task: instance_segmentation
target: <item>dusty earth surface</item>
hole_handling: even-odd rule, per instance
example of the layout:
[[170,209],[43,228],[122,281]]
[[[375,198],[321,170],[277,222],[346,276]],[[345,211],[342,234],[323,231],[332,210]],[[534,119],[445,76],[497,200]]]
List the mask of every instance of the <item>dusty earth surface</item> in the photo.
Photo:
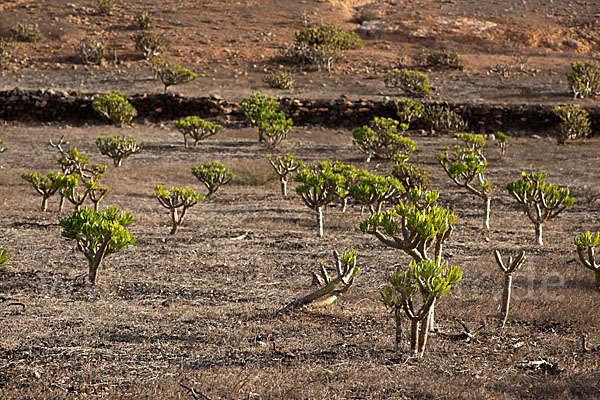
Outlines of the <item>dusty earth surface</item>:
[[[423,361],[409,360],[407,338],[399,355],[394,350],[394,320],[378,298],[393,270],[411,261],[403,253],[387,248],[357,229],[364,215],[354,204],[343,214],[337,203],[325,210],[325,237],[316,237],[316,217],[295,194],[284,200],[263,148],[254,129],[233,125],[194,149],[184,150],[181,135],[168,124],[118,128],[101,125],[68,126],[58,123],[41,125],[3,124],[0,133],[8,148],[0,157],[0,247],[8,248],[12,264],[0,272],[0,397],[19,399],[93,398],[244,399],[426,399],[599,398],[600,394],[600,297],[593,285],[593,275],[577,262],[573,238],[582,231],[598,231],[599,138],[562,146],[542,137],[514,137],[504,159],[490,140],[488,144],[489,176],[495,187],[490,231],[481,230],[482,202],[452,185],[435,160],[443,146],[457,143],[456,138],[410,135],[420,148],[413,160],[429,171],[442,204],[460,216],[444,252],[445,260],[464,269],[464,280],[439,303],[436,314],[441,333],[432,335]],[[197,1],[129,2],[114,16],[101,16],[90,1],[7,1],[0,5],[5,20],[37,23],[48,39],[40,44],[23,44],[21,62],[2,74],[0,87],[53,88],[104,93],[116,88],[128,93],[161,91],[148,66],[133,49],[133,14],[143,7],[154,9],[157,28],[171,39],[170,57],[200,74],[197,80],[176,89],[189,96],[213,93],[237,101],[254,89],[278,95],[317,98],[378,98],[397,95],[384,87],[382,79],[389,67],[412,63],[412,56],[425,47],[456,49],[466,57],[468,68],[465,72],[430,71],[437,89],[434,100],[503,102],[569,102],[570,95],[563,75],[572,60],[596,57],[600,7],[593,2],[531,1],[523,2],[425,1],[353,2]],[[110,166],[102,181],[111,189],[103,204],[113,204],[136,215],[131,230],[138,239],[136,246],[110,256],[102,265],[95,288],[81,282],[86,260],[61,234],[56,198],[51,200],[48,213],[39,212],[41,199],[20,175],[33,171],[57,171],[58,153],[46,143],[62,136],[95,162],[110,163],[95,149],[95,137],[121,133],[148,141],[146,147],[117,169]],[[386,31],[365,37],[365,48],[348,54],[348,61],[329,73],[294,70],[297,83],[293,92],[271,90],[262,83],[263,71],[287,67],[278,57],[280,48],[291,41],[305,11],[314,18],[356,30],[362,18],[385,20]],[[534,229],[503,188],[524,170],[546,171],[550,182],[570,188],[576,200],[574,207],[544,227],[545,247],[534,246]],[[278,309],[311,290],[311,275],[322,261],[332,267],[331,251],[356,248],[362,272],[350,292],[329,308],[273,318]],[[191,209],[177,235],[169,236],[169,216],[152,195],[156,183],[204,189],[191,173],[191,166],[219,160],[238,175],[211,198]],[[363,157],[352,145],[349,129],[297,128],[274,154],[292,153],[308,163],[335,159],[381,174],[389,173],[392,165],[384,162],[362,163]],[[528,262],[515,277],[515,294],[507,327],[498,329],[502,275],[491,255],[495,248],[512,255],[525,248]],[[72,46],[90,35],[100,35],[114,43],[118,59],[93,68],[78,64]],[[530,55],[525,71],[503,79],[488,70],[518,54]],[[462,333],[461,319],[474,336],[469,340],[451,340],[442,333]],[[551,368],[520,368],[517,362],[547,360]],[[577,49],[564,44],[569,38],[581,43]],[[587,333],[587,352],[580,344]]]

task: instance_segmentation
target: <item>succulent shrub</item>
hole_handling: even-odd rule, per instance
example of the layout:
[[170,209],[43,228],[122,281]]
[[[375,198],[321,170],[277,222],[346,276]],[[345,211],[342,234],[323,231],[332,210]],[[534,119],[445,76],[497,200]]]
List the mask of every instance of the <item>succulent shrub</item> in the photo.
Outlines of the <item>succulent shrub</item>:
[[494,255],[499,267],[503,272],[505,277],[503,294],[502,297],[501,310],[502,320],[501,327],[503,328],[507,322],[512,288],[512,277],[514,272],[524,264],[525,260],[525,251],[521,251],[521,253],[513,259],[512,257],[509,257],[506,264],[505,264],[499,251],[495,249]]
[[303,297],[296,299],[283,308],[276,312],[274,316],[287,313],[300,308],[315,308],[324,307],[330,305],[351,288],[355,279],[360,273],[360,269],[356,264],[357,252],[352,249],[341,256],[335,249],[333,253],[336,263],[336,271],[337,275],[335,278],[331,278],[323,262],[321,262],[320,274],[313,273],[313,282],[317,283],[319,288],[313,292]]
[[294,83],[294,80],[291,72],[287,71],[274,71],[269,73],[263,77],[263,81],[271,87],[281,89],[291,89]]
[[341,175],[344,179],[344,183],[339,187],[338,192],[338,197],[340,198],[342,205],[342,212],[346,211],[349,192],[350,187],[355,184],[357,176],[363,171],[358,169],[353,166],[345,164],[340,161],[336,161],[330,165],[333,173]]
[[83,208],[75,211],[72,215],[61,220],[60,225],[63,229],[62,236],[76,241],[77,249],[83,253],[88,261],[89,268],[88,279],[93,286],[96,282],[98,270],[101,263],[107,256],[119,250],[135,244],[136,240],[126,228],[133,223],[133,215],[129,213],[123,213],[115,206],[109,206],[102,214],[88,208]]
[[570,191],[566,188],[562,189],[550,183],[545,182],[546,174],[542,173],[527,173],[523,172],[521,179],[507,184],[507,189],[509,193],[522,207],[523,211],[535,226],[537,244],[543,246],[542,227],[544,223],[556,217],[563,211],[572,207],[574,200],[570,195]]
[[60,188],[65,175],[58,173],[56,174],[51,172],[46,175],[45,176],[37,172],[33,173],[26,173],[22,175],[23,179],[31,183],[35,189],[42,197],[41,211],[47,211],[47,200],[57,192]]
[[[154,189],[156,197],[162,206],[170,210],[171,216],[172,228],[170,232],[171,235],[175,234],[183,222],[187,209],[204,200],[204,196],[198,194],[192,189],[179,188],[174,186],[168,190],[164,188],[164,185],[157,185]],[[178,209],[181,209],[181,214],[178,213]]]
[[116,0],[96,0],[96,2],[98,9],[101,14],[110,15],[115,11],[116,11],[117,7]]
[[591,132],[591,124],[589,119],[589,115],[587,111],[577,106],[563,106],[561,107],[557,107],[552,110],[553,114],[560,118],[562,122],[560,123],[556,132],[556,136],[558,144],[564,144],[566,140],[570,139],[575,140],[588,136]]
[[94,206],[94,211],[98,211],[99,205],[100,202],[109,191],[109,188],[104,187],[100,187],[98,182],[101,176],[98,176],[97,178],[84,181],[85,186],[88,194],[89,199],[90,199]]
[[109,94],[101,97],[95,100],[92,104],[93,109],[107,120],[116,125],[122,125],[130,123],[133,118],[137,116],[137,111],[123,96],[119,91],[114,90]]
[[185,83],[192,81],[197,77],[197,74],[176,64],[161,60],[156,63],[153,63],[153,69],[163,84],[166,92],[168,87]]
[[506,151],[510,146],[508,142],[508,136],[500,131],[497,131],[494,135],[495,140],[497,145],[500,149],[501,151],[501,155],[504,156]]
[[417,150],[416,144],[410,139],[401,136],[400,131],[404,131],[408,129],[408,124],[401,124],[393,119],[376,117],[370,121],[368,126],[364,126],[356,128],[352,131],[354,145],[367,155],[365,162],[370,162],[372,157],[391,160],[395,157],[400,157],[407,160],[411,153]]
[[422,50],[422,54],[419,56],[423,61],[424,63],[433,67],[440,68],[454,69],[463,70],[465,66],[465,62],[463,58],[456,52],[451,50],[444,49],[442,50]]
[[274,148],[283,140],[287,137],[287,135],[291,130],[293,126],[293,122],[291,118],[286,118],[285,112],[274,112],[270,113],[265,113],[260,115],[258,122],[259,135],[270,148]]
[[391,175],[399,181],[403,186],[407,190],[419,187],[427,191],[431,186],[431,180],[426,170],[418,167],[414,164],[399,160],[400,162],[395,163],[392,169]]
[[114,165],[115,167],[119,167],[122,165],[122,161],[131,155],[139,152],[143,147],[146,141],[142,141],[139,145],[132,136],[126,139],[124,135],[115,135],[117,136],[98,137],[96,141],[96,145],[100,151],[100,153],[113,159]]
[[192,174],[201,182],[205,185],[208,190],[207,197],[210,196],[218,190],[220,186],[228,183],[235,178],[235,174],[231,172],[222,164],[218,162],[210,162],[199,166],[194,166],[192,169]]
[[168,44],[166,39],[162,36],[157,35],[153,33],[147,32],[139,32],[134,38],[136,51],[137,50],[142,53],[145,59],[150,59],[154,57],[158,56],[164,52],[168,49]]
[[80,43],[76,48],[77,54],[82,64],[86,65],[93,64],[100,64],[104,59],[105,44],[101,38],[96,38],[92,39],[89,39]]
[[[429,260],[417,261],[413,260],[408,269],[404,270],[398,268],[389,280],[391,286],[384,289],[381,293],[382,302],[394,311],[396,322],[396,351],[400,351],[401,329],[401,317],[402,309],[411,322],[410,351],[414,357],[423,357],[428,335],[428,324],[422,321],[429,316],[436,299],[448,293],[452,286],[458,283],[462,278],[462,268],[439,263]],[[416,298],[419,294],[422,298],[420,308],[415,308]]]
[[595,61],[590,61],[586,62],[572,62],[570,71],[566,74],[569,85],[574,95],[574,99],[587,97],[594,98],[600,94],[600,65]]
[[197,143],[202,140],[215,135],[224,128],[220,125],[211,123],[196,116],[189,116],[181,120],[173,121],[174,126],[183,134],[185,148],[188,148],[188,136],[194,140],[194,147],[196,147]]
[[254,92],[247,98],[243,99],[240,103],[240,108],[252,126],[259,127],[259,143],[264,141],[263,133],[260,128],[260,122],[264,120],[264,115],[276,113],[279,107],[279,101],[275,98],[262,93]]
[[147,9],[141,9],[136,16],[136,22],[138,29],[142,30],[146,30],[150,28],[155,25],[155,20],[153,15],[151,11]]
[[[71,175],[65,175],[61,182],[60,191],[62,198],[66,198],[74,205],[76,210],[80,209],[89,194],[88,190],[84,187],[80,187],[81,176],[77,174],[73,174]],[[61,212],[62,210],[62,203],[61,205]]]
[[31,24],[25,23],[18,23],[10,28],[10,33],[12,37],[15,41],[21,42],[25,42],[34,43],[43,41],[45,39],[41,32],[40,32],[38,28]]
[[0,269],[7,267],[5,266],[9,264],[10,264],[10,260],[8,257],[8,249],[0,249]]
[[408,96],[421,98],[430,96],[432,90],[428,76],[418,71],[403,69],[402,70],[394,69],[389,72],[384,80],[386,86],[394,88],[399,88]]
[[485,177],[487,162],[481,151],[482,147],[486,144],[482,135],[463,134],[459,136],[468,144],[465,147],[455,146],[453,155],[450,154],[448,147],[444,147],[444,152],[436,158],[446,173],[456,185],[463,187],[485,201],[484,228],[489,229],[489,220],[491,200],[491,191],[492,185],[487,181]]
[[385,177],[372,174],[362,170],[358,175],[356,182],[349,188],[349,195],[357,201],[361,205],[369,208],[371,214],[376,213],[380,213],[384,204],[397,198],[405,190],[400,181],[393,177]]
[[337,198],[344,198],[347,194],[347,175],[335,171],[342,169],[340,164],[335,165],[336,169],[334,171],[334,164],[325,161],[320,163],[315,167],[305,168],[297,173],[295,180],[299,185],[296,189],[297,194],[301,197],[306,205],[317,213],[318,232],[318,236],[322,237],[324,233],[323,222],[323,207],[335,200]]
[[8,39],[0,37],[0,69],[5,69],[9,66],[16,54],[19,48],[19,46],[15,41]]
[[286,199],[287,197],[287,191],[288,175],[293,172],[297,171],[299,168],[304,166],[303,162],[297,159],[297,157],[291,154],[286,154],[282,157],[278,155],[274,160],[271,154],[266,157],[272,166],[279,178],[281,185],[281,190],[283,198]]
[[407,99],[395,100],[394,103],[400,122],[405,123],[409,125],[423,116],[424,112],[424,107],[422,103],[413,100]]
[[465,130],[467,125],[461,116],[446,106],[431,105],[425,108],[423,119],[425,123],[433,133],[438,132],[446,133],[457,132]]
[[600,245],[600,233],[593,234],[589,232],[582,234],[575,238],[575,244],[577,248],[577,251],[580,262],[588,269],[592,270],[595,275],[595,286],[598,291],[600,291],[600,264],[595,261],[595,248]]

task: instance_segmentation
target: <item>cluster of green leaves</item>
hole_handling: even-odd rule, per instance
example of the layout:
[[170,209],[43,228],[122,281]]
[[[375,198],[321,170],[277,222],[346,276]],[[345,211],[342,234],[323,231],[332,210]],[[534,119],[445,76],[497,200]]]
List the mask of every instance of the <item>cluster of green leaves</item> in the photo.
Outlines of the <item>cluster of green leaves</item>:
[[164,52],[168,49],[168,43],[165,37],[149,32],[144,31],[139,33],[134,37],[135,45],[136,50],[137,50],[143,54],[144,58],[148,60],[154,57],[158,56]]
[[406,190],[418,188],[422,188],[424,190],[428,190],[431,185],[431,180],[426,170],[418,167],[414,164],[401,160],[397,160],[392,169],[391,175],[401,183]]
[[261,117],[265,114],[277,112],[279,105],[279,101],[274,97],[256,92],[252,92],[248,98],[243,99],[240,103],[240,108],[246,117],[253,126],[258,126],[263,117]]
[[19,46],[15,41],[8,39],[4,38],[0,38],[0,69],[6,69],[10,64],[18,52]]
[[45,39],[43,35],[36,26],[26,23],[18,23],[10,28],[10,34],[15,41],[22,42],[35,43],[43,41]]
[[467,125],[461,116],[446,106],[431,105],[425,108],[423,120],[433,133],[438,132],[447,133],[463,131],[466,129]]
[[100,38],[92,38],[82,42],[75,48],[78,56],[82,64],[86,65],[93,64],[101,64],[104,59],[105,46],[104,41]]
[[510,146],[508,142],[508,136],[502,132],[498,131],[494,133],[494,137],[497,145],[500,149],[501,151],[501,155],[504,156],[506,151]]
[[187,136],[191,137],[194,141],[194,148],[199,141],[215,135],[223,129],[222,125],[215,124],[204,120],[196,116],[189,116],[181,120],[173,121],[174,126],[183,134],[185,148],[188,148],[188,143]]
[[[196,193],[193,189],[180,188],[173,186],[170,190],[165,189],[164,185],[157,185],[154,189],[156,197],[162,206],[170,210],[171,216],[172,228],[170,232],[171,235],[175,234],[182,223],[187,210],[189,208],[204,200],[205,197]],[[178,209],[181,209],[181,214],[178,213]]]
[[574,199],[570,195],[570,191],[566,188],[561,189],[551,183],[545,182],[546,173],[527,173],[523,172],[521,179],[507,184],[507,189],[509,193],[522,207],[524,212],[536,228],[537,243],[543,246],[542,230],[542,226],[545,222],[554,218],[567,209],[571,208],[574,203]]
[[425,109],[423,104],[419,102],[413,100],[407,99],[401,99],[394,102],[400,122],[405,123],[410,125],[417,120],[423,117]]
[[113,159],[114,165],[115,167],[119,167],[122,165],[122,161],[131,155],[139,152],[143,147],[145,143],[144,139],[139,145],[132,136],[126,139],[124,135],[115,135],[117,136],[98,137],[96,141],[96,145],[100,151],[100,153]]
[[152,62],[154,72],[164,85],[165,91],[170,86],[186,83],[194,80],[197,76],[197,74],[176,64],[160,59],[154,59]]
[[357,180],[349,189],[349,195],[362,205],[368,207],[371,213],[381,212],[383,205],[397,198],[400,194],[405,192],[405,189],[399,180],[390,176],[385,177],[372,174],[365,171],[360,171],[357,175]]
[[119,91],[114,90],[109,94],[101,97],[93,101],[92,105],[93,109],[107,120],[116,125],[122,125],[130,123],[133,118],[137,116],[137,111],[123,96]]
[[92,285],[96,283],[98,269],[103,259],[109,255],[119,250],[135,244],[136,240],[126,228],[133,223],[133,215],[129,213],[122,213],[116,206],[106,207],[104,212],[100,213],[88,208],[83,208],[75,211],[72,215],[61,220],[60,225],[63,229],[62,236],[76,241],[77,249],[83,253],[88,261],[89,267],[89,280]]
[[249,97],[242,100],[240,104],[241,110],[252,125],[258,128],[259,138],[259,142],[266,142],[270,147],[274,147],[284,139],[292,128],[293,124],[292,120],[287,118],[284,112],[278,112],[279,105],[279,101],[275,98],[265,94],[261,94],[257,92],[253,92]]
[[263,81],[271,87],[281,89],[291,89],[294,83],[294,80],[291,71],[274,71],[269,73],[263,77]]
[[399,88],[408,96],[421,98],[430,96],[432,89],[428,76],[418,71],[403,69],[402,70],[394,69],[389,72],[384,80],[386,86],[394,88]]
[[47,200],[55,194],[60,189],[65,178],[65,175],[61,173],[56,173],[49,172],[46,176],[38,172],[32,173],[24,173],[21,178],[32,184],[35,189],[42,197],[41,211],[47,211]]
[[576,246],[579,259],[584,266],[585,267],[593,271],[595,275],[595,286],[598,291],[600,291],[600,264],[595,259],[595,248],[600,245],[600,233],[591,234],[589,231],[582,234],[575,238],[574,242]]
[[353,144],[368,156],[366,160],[368,163],[372,156],[384,159],[391,159],[399,157],[407,160],[411,153],[417,150],[416,144],[410,139],[401,136],[400,131],[404,131],[408,129],[408,124],[401,124],[394,119],[376,117],[370,121],[368,126],[364,126],[354,129],[352,133],[353,137]]
[[600,65],[595,61],[590,61],[586,62],[572,62],[570,71],[566,73],[567,80],[575,98],[593,98],[600,95]]
[[589,115],[587,111],[577,106],[563,106],[561,107],[557,107],[552,110],[553,114],[560,118],[562,122],[559,124],[556,135],[557,141],[560,144],[564,144],[566,140],[570,139],[575,140],[588,136],[591,132],[591,123],[589,119]]
[[454,69],[463,70],[465,66],[465,61],[459,54],[454,51],[445,49],[441,50],[426,50],[424,49],[418,57],[421,62],[428,65],[433,67],[438,68]]
[[198,166],[192,167],[192,174],[201,182],[205,185],[208,190],[207,196],[210,196],[218,190],[220,186],[228,183],[235,178],[235,174],[231,172],[222,164],[218,162],[211,162]]
[[279,177],[281,185],[281,190],[283,198],[287,198],[287,191],[288,175],[293,172],[304,166],[303,162],[297,159],[297,157],[291,154],[286,154],[282,157],[277,155],[276,159],[273,159],[272,155],[268,155],[267,158],[269,162],[272,166],[276,173]]
[[10,260],[8,257],[8,249],[0,249],[0,269],[7,267],[5,266],[9,264],[10,264]]

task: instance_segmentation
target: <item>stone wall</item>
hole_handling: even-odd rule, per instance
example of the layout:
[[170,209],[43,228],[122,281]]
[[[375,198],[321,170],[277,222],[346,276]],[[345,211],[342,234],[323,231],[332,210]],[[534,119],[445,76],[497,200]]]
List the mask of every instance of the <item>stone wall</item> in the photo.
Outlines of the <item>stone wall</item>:
[[[92,102],[99,95],[47,90],[33,90],[25,91],[17,88],[10,91],[0,91],[0,119],[28,121],[101,122],[100,117],[92,110]],[[291,116],[297,125],[320,125],[350,128],[365,124],[375,116],[395,117],[395,108],[392,102],[360,100],[354,101],[342,98],[333,100],[309,100],[281,98],[281,109]],[[470,131],[486,133],[500,130],[509,132],[514,131],[537,133],[546,133],[553,129],[559,121],[551,112],[553,105],[502,105],[480,104],[450,104],[468,123]],[[231,103],[216,96],[193,98],[169,93],[165,94],[140,94],[132,96],[128,99],[138,111],[138,120],[147,120],[153,122],[177,119],[190,115],[197,115],[203,118],[215,119],[220,122],[235,122],[245,120],[237,104]],[[600,106],[586,108],[590,114],[593,132],[600,131]],[[417,124],[413,128],[426,128]]]

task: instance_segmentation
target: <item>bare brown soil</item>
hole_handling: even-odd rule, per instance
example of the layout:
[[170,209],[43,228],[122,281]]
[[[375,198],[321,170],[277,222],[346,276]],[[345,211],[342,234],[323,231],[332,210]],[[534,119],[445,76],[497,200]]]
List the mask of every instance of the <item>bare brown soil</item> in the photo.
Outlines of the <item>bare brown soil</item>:
[[[450,184],[435,160],[443,146],[456,144],[455,138],[411,135],[420,148],[414,160],[428,170],[444,205],[459,215],[455,231],[444,251],[445,260],[464,269],[464,280],[440,302],[436,313],[439,327],[444,333],[460,333],[462,319],[475,337],[454,342],[441,334],[432,334],[424,360],[407,360],[408,341],[402,354],[394,353],[394,320],[378,298],[394,268],[408,264],[410,258],[357,231],[364,214],[354,205],[344,214],[336,203],[325,211],[325,238],[316,237],[316,216],[295,196],[285,201],[254,129],[232,126],[194,149],[184,150],[182,136],[168,124],[118,128],[101,125],[25,125],[2,125],[0,136],[10,148],[0,156],[0,247],[8,248],[12,264],[0,273],[0,399],[110,398],[135,399],[193,399],[192,387],[197,399],[553,399],[600,398],[600,296],[593,286],[593,275],[577,263],[573,239],[579,232],[598,230],[599,138],[562,147],[545,138],[515,137],[505,158],[488,142],[489,176],[495,187],[490,231],[481,230],[482,202]],[[147,63],[133,50],[133,14],[143,7],[153,8],[158,20],[157,32],[165,32],[173,44],[168,56],[199,73],[199,79],[175,89],[189,96],[216,93],[234,101],[246,96],[253,89],[280,95],[316,98],[397,96],[382,84],[386,69],[406,62],[423,47],[456,49],[468,59],[466,72],[430,71],[438,100],[499,102],[570,102],[564,75],[571,60],[597,56],[600,7],[594,2],[553,2],[393,1],[375,5],[360,1],[194,1],[128,2],[121,12],[109,17],[98,14],[90,1],[5,1],[0,8],[9,20],[36,23],[49,39],[41,44],[23,44],[23,61],[0,77],[0,87],[51,88],[97,92],[119,89],[127,93],[160,91]],[[141,153],[125,160],[121,169],[110,167],[103,181],[111,190],[102,204],[114,204],[136,216],[132,229],[138,245],[110,256],[101,267],[97,287],[85,285],[80,275],[87,270],[85,258],[61,234],[55,198],[46,213],[39,212],[41,199],[20,175],[32,171],[57,171],[57,152],[46,144],[62,136],[95,162],[110,163],[95,149],[95,137],[122,133],[148,141]],[[304,9],[317,19],[357,29],[356,16],[371,11],[396,30],[365,38],[365,48],[348,54],[348,61],[329,73],[294,70],[297,83],[293,92],[271,90],[261,82],[265,70],[280,68],[279,49],[292,40]],[[543,249],[534,245],[534,229],[503,188],[524,170],[546,171],[550,182],[569,187],[577,201],[573,208],[545,226]],[[310,290],[311,275],[322,259],[330,267],[333,250],[357,249],[362,272],[354,288],[330,308],[272,318],[273,312]],[[209,161],[221,161],[237,174],[236,180],[219,190],[213,198],[192,208],[176,236],[169,236],[169,216],[152,195],[156,183],[204,189],[191,173],[191,167]],[[291,152],[306,162],[338,160],[382,174],[390,173],[390,163],[365,163],[351,143],[350,130],[297,127],[276,153]],[[497,248],[509,255],[525,248],[528,261],[515,278],[515,293],[507,327],[498,329],[502,276],[491,254]],[[90,35],[101,35],[115,44],[118,61],[91,68],[77,64],[72,46]],[[529,54],[526,71],[503,80],[487,70],[517,54]],[[549,369],[522,369],[516,363],[543,359],[555,366]],[[472,30],[482,21],[497,24],[480,34]],[[577,50],[563,44],[569,38],[583,45]],[[587,334],[588,351],[582,350],[581,335]]]

